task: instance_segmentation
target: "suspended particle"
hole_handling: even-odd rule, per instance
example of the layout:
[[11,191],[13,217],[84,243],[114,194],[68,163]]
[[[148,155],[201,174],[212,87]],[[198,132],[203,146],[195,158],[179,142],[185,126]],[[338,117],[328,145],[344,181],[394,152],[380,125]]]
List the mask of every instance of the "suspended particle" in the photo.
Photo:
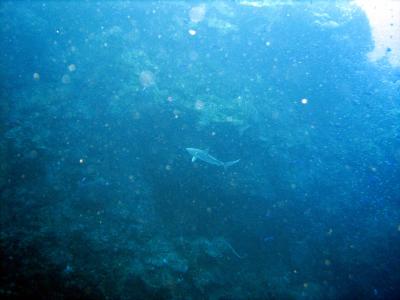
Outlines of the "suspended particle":
[[155,78],[154,73],[148,70],[143,70],[139,75],[139,80],[143,88],[147,88],[151,86],[155,85]]
[[308,104],[308,99],[307,98],[303,98],[302,100],[301,98],[301,103],[304,105]]
[[61,80],[63,84],[69,84],[71,81],[71,79],[69,75],[68,74],[64,74],[66,75],[63,75]]
[[76,69],[76,65],[75,64],[71,64],[68,66],[68,70],[71,72],[74,72]]
[[331,265],[331,261],[329,259],[325,259],[324,263],[326,266],[330,266]]
[[196,110],[200,110],[204,109],[205,105],[204,101],[200,100],[196,100],[195,103],[195,108]]
[[200,22],[204,19],[206,11],[206,6],[204,5],[200,5],[198,6],[192,7],[189,13],[189,17],[192,23],[198,23]]
[[197,52],[195,51],[191,51],[189,54],[189,59],[193,61],[196,61],[197,60],[199,56]]
[[34,73],[33,74],[33,79],[36,81],[40,80],[40,74],[36,72]]

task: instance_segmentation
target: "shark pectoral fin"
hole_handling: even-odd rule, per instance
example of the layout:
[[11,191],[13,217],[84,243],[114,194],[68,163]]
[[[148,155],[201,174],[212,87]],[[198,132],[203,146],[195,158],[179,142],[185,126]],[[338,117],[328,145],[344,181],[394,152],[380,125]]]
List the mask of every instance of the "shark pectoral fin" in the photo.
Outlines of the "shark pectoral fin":
[[192,162],[195,162],[197,158],[194,156],[192,158]]

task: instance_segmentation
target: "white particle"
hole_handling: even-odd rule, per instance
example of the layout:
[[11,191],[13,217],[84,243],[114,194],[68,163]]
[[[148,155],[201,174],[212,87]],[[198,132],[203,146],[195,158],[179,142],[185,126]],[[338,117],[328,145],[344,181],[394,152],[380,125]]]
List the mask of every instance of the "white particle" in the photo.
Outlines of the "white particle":
[[188,33],[193,36],[196,35],[196,31],[194,29],[190,29],[189,28]]
[[77,69],[76,68],[75,64],[71,64],[68,66],[68,70],[71,72],[73,72]]
[[301,103],[305,105],[308,104],[308,99],[304,98],[302,100],[301,98]]

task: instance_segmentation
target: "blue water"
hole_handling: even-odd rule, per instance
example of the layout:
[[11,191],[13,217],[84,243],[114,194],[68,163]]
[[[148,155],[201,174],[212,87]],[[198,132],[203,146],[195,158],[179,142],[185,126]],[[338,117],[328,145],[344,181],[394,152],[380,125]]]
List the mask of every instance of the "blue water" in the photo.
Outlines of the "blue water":
[[[238,2],[196,2],[17,1],[0,3],[1,138],[0,143],[1,234],[0,239],[0,298],[10,299],[221,299],[400,299],[400,70],[386,60],[370,61],[367,54],[375,47],[368,20],[362,9],[345,2],[303,1],[258,7],[242,5]],[[198,159],[194,163],[186,148],[200,148],[221,162],[241,160],[227,169]]]

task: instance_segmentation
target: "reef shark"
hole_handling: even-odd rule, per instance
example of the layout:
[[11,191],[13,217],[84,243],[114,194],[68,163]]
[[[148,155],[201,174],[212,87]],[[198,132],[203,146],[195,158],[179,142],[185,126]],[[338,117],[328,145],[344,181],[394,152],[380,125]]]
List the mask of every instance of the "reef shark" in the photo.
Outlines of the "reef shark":
[[185,148],[192,157],[192,162],[196,161],[198,159],[203,161],[207,163],[219,166],[223,166],[225,169],[239,162],[241,160],[239,159],[234,161],[224,162],[221,161],[210,155],[208,149],[204,150],[199,149],[195,148]]

